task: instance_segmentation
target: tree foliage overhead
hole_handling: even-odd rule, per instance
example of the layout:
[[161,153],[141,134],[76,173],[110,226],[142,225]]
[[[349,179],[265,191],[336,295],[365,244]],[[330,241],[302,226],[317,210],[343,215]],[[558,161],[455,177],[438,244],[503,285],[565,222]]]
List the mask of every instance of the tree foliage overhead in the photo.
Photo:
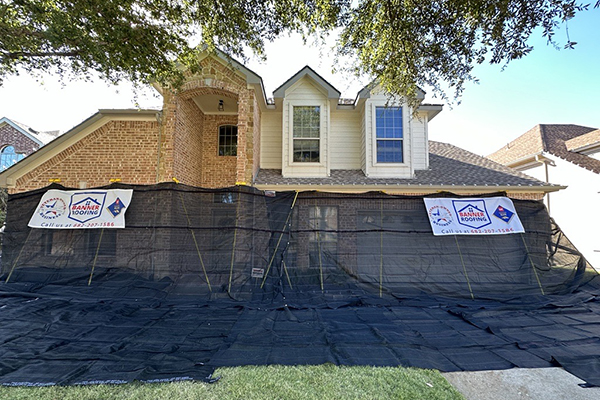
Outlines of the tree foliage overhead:
[[[507,63],[526,55],[534,48],[526,42],[538,27],[551,44],[556,45],[553,39],[556,30],[561,24],[574,17],[577,12],[586,10],[589,6],[572,0],[362,0],[349,14],[338,43],[338,50],[341,55],[355,57],[359,60],[350,69],[358,75],[363,74],[379,78],[385,90],[393,94],[400,88],[413,100],[418,86],[431,87],[446,98],[442,88],[444,84],[454,89],[454,94],[457,98],[462,92],[465,82],[476,79],[471,73],[474,66],[487,60],[491,63]],[[568,40],[565,47],[573,47],[575,43]]]
[[[557,26],[589,7],[573,0],[238,0],[0,0],[0,79],[20,72],[57,72],[59,76],[71,75],[89,77],[93,71],[112,83],[127,79],[138,83],[159,82],[181,82],[181,64],[193,69],[195,62],[194,44],[203,44],[210,52],[219,48],[230,55],[245,58],[247,51],[264,57],[264,44],[290,32],[300,32],[306,37],[331,33],[338,35],[337,52],[343,58],[352,60],[350,70],[358,75],[376,79],[392,94],[405,94],[414,101],[417,86],[432,87],[442,95],[444,85],[454,88],[454,95],[460,95],[465,82],[474,79],[471,68],[481,62],[504,63],[527,55],[532,49],[527,40],[538,27],[551,43]],[[576,44],[568,39],[566,47]]]

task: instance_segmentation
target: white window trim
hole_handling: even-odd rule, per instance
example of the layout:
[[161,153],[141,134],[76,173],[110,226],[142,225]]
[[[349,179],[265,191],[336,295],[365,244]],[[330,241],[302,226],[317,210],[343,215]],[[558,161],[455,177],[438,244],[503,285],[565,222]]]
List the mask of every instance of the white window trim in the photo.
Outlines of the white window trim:
[[[291,167],[300,166],[304,166],[308,167],[313,166],[326,166],[328,158],[326,145],[327,141],[328,118],[328,110],[325,102],[310,100],[291,100],[288,104],[289,109],[288,120],[288,165]],[[299,106],[316,106],[320,107],[320,126],[319,147],[319,162],[294,162],[293,157],[293,147],[294,141],[293,132],[294,128],[293,119],[294,108]]]
[[406,151],[407,147],[406,143],[408,130],[406,112],[406,106],[402,105],[394,105],[389,107],[402,108],[402,130],[403,136],[401,140],[402,142],[403,163],[396,163],[378,162],[377,155],[377,134],[376,129],[377,125],[376,114],[376,109],[379,107],[385,107],[388,105],[375,103],[371,103],[371,137],[372,159],[371,164],[375,167],[391,167],[389,168],[398,167],[406,167],[410,164],[406,162],[408,155]]

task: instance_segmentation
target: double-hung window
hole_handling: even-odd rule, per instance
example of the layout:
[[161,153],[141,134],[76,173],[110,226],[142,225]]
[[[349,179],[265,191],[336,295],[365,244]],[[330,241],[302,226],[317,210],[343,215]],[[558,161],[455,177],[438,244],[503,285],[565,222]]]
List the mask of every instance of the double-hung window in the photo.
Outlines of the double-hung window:
[[321,106],[293,106],[293,162],[312,162],[316,163],[320,162],[320,142],[321,110]]
[[376,107],[376,145],[377,163],[404,163],[403,144],[403,132],[402,107]]

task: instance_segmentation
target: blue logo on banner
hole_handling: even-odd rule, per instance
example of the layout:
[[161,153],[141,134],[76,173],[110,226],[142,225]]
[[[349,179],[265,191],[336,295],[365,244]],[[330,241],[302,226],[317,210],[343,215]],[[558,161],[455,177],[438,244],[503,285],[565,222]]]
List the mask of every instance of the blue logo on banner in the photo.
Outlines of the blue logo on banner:
[[106,193],[98,192],[84,192],[71,195],[71,201],[69,207],[69,213],[68,218],[81,223],[84,223],[96,218],[100,217],[105,200]]
[[499,205],[495,211],[494,211],[493,215],[507,223],[510,221],[514,214],[513,212]]
[[[453,200],[453,206],[458,217],[458,224],[472,228],[479,229],[492,223],[487,212],[484,200]],[[466,206],[461,205],[466,203]]]
[[117,217],[126,207],[123,203],[118,197],[114,202],[107,207],[107,208],[111,214],[115,217]]

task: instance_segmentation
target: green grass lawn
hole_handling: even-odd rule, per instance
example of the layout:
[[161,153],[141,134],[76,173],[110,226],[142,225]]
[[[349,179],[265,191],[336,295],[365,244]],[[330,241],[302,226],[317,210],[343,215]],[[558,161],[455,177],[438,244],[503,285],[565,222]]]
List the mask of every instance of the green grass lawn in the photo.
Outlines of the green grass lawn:
[[223,376],[219,382],[212,384],[197,382],[184,382],[160,384],[149,384],[135,383],[115,386],[107,385],[35,388],[19,387],[0,387],[0,399],[23,400],[118,400],[122,399],[149,400],[209,400],[213,399],[223,400],[236,399],[259,400],[280,399],[319,400],[360,399],[455,400],[464,399],[441,375],[438,371],[406,368],[342,367],[327,364],[318,366],[272,366],[224,368],[217,370],[214,376]]

